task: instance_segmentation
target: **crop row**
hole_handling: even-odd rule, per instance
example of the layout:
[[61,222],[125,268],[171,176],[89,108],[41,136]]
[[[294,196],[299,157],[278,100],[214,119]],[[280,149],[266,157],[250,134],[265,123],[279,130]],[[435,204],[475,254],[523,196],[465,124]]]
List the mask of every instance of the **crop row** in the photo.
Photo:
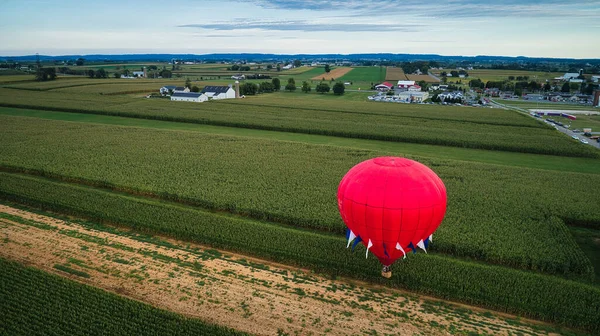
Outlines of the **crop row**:
[[[373,157],[396,154],[390,153],[239,137],[208,135],[199,133],[52,121],[20,117],[1,116],[5,128],[0,135],[0,166],[5,170],[24,172],[139,194],[240,214],[254,218],[342,234],[345,228],[339,216],[335,197],[338,183],[346,172],[357,163]],[[577,246],[562,221],[553,218],[557,216],[576,224],[596,226],[600,223],[600,208],[596,202],[574,197],[564,198],[564,180],[569,182],[569,193],[583,195],[590,184],[600,185],[600,175],[546,171],[453,161],[416,158],[434,169],[444,181],[448,190],[448,211],[443,224],[438,231],[436,249],[453,255],[550,273],[592,275],[589,262]]]
[[[461,121],[415,118],[400,116],[365,114],[329,111],[283,109],[276,107],[246,106],[239,108],[226,104],[211,103],[199,104],[184,104],[163,100],[132,99],[127,97],[115,100],[97,95],[78,95],[54,92],[29,92],[23,91],[16,94],[6,89],[0,89],[0,106],[44,109],[49,110],[98,114],[235,127],[281,131],[400,142],[407,142],[460,147],[580,157],[600,157],[596,151],[562,135],[548,127],[539,128],[482,124],[477,124]],[[445,107],[431,107],[438,109]]]
[[0,332],[4,335],[166,335],[246,335],[226,328],[207,324],[197,320],[187,318],[135,301],[131,300],[91,287],[81,284],[0,258],[0,312]]
[[520,314],[594,332],[600,332],[600,289],[584,284],[555,277],[472,262],[467,262],[434,254],[418,254],[410,256],[396,265],[394,276],[391,280],[383,280],[380,276],[378,263],[375,258],[364,259],[361,246],[355,255],[345,248],[345,238],[284,227],[240,218],[204,212],[188,207],[118,194],[100,190],[39,179],[2,173],[0,180],[0,198],[31,205],[67,214],[86,217],[100,222],[117,223],[128,226],[137,231],[164,234],[178,238],[254,255],[280,262],[290,263],[334,275],[342,275],[437,296],[442,298],[480,305],[507,312]]

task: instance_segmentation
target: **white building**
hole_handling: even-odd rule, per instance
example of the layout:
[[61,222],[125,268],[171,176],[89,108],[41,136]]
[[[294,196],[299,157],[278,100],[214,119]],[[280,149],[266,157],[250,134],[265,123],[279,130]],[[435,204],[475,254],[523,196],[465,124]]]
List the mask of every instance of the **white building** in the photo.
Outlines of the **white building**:
[[422,90],[421,86],[414,84],[416,85],[409,86],[408,89],[409,92],[420,92]]
[[205,94],[199,93],[192,93],[189,92],[185,93],[173,93],[171,96],[171,101],[178,101],[197,102],[203,102],[208,100],[208,98]]
[[175,89],[173,89],[173,93],[189,93],[190,91],[190,89],[186,87],[175,87]]
[[600,80],[600,76],[592,76],[591,79],[593,83],[598,83]]
[[416,103],[420,103],[424,101],[429,98],[429,93],[427,92],[417,92],[406,91],[398,93],[398,98],[403,102]]
[[174,92],[176,88],[176,86],[164,86],[159,89],[159,92],[163,95],[169,94],[170,92]]
[[206,95],[208,98],[213,99],[229,99],[236,98],[235,91],[231,86],[206,86],[202,91],[202,93]]
[[399,80],[397,84],[397,88],[400,89],[408,89],[408,87],[413,86],[415,85],[415,81],[409,81]]

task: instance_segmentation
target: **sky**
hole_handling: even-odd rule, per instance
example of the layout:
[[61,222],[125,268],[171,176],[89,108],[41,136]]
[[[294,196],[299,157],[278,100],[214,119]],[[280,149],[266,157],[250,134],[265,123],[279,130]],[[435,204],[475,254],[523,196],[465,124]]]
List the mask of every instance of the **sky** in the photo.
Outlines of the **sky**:
[[426,1],[422,0],[338,0],[328,1],[306,0],[225,0],[143,1],[109,0],[97,1],[77,0],[1,0],[0,5],[0,56],[28,55],[38,53],[43,55],[163,53],[273,53],[277,54],[374,53],[394,53],[456,55],[470,56],[481,55],[582,58],[600,58],[600,0],[497,0],[493,1],[469,0]]

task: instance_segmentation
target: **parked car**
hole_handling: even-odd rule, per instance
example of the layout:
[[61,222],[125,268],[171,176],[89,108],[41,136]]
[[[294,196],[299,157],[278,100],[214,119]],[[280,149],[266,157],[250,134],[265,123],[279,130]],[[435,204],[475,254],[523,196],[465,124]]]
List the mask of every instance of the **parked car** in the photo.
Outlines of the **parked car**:
[[579,140],[578,136],[574,135],[571,137],[576,140]]
[[588,144],[588,141],[584,139],[580,139],[580,143],[581,142],[585,144]]

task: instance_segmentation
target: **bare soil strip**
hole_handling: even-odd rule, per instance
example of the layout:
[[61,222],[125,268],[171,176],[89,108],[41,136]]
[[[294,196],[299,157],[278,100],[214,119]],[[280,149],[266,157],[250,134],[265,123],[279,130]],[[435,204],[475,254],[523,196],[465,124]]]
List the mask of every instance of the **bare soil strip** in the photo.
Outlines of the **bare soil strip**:
[[407,80],[417,81],[415,82],[424,81],[430,83],[438,83],[441,81],[429,75],[407,75],[405,76],[409,79]]
[[96,231],[88,224],[62,220],[25,211],[0,204],[0,256],[17,261],[171,311],[258,335],[272,335],[287,333],[291,335],[313,335],[326,333],[333,335],[375,334],[380,335],[437,335],[474,332],[499,335],[518,334],[546,334],[531,325],[482,310],[417,296],[400,291],[347,280],[330,280],[306,271],[257,259],[174,240],[142,236],[108,227]]
[[331,80],[335,80],[340,78],[352,70],[354,70],[350,67],[339,67],[332,70],[328,73],[325,73],[321,75],[315,76],[311,79],[314,80],[323,80],[323,79],[327,81]]

